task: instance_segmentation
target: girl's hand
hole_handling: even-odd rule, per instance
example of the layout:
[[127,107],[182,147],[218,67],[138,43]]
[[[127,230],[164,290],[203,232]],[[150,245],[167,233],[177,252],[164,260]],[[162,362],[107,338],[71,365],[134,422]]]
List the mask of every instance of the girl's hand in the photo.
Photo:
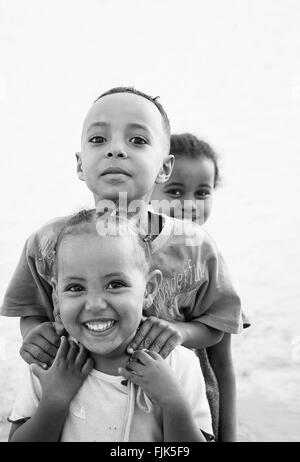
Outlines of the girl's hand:
[[61,335],[66,332],[61,324],[49,322],[42,322],[37,326],[30,330],[24,339],[20,352],[21,357],[29,364],[35,363],[46,369],[51,365],[56,355],[60,342]]
[[59,405],[68,406],[71,401],[81,386],[93,367],[93,360],[88,357],[88,352],[82,345],[78,346],[75,342],[69,341],[63,336],[54,361],[51,367],[46,371],[37,364],[32,364],[32,372],[39,378],[42,389],[42,400],[50,401],[54,405]]
[[156,402],[159,406],[163,408],[177,404],[180,401],[185,399],[183,390],[180,385],[178,379],[174,374],[172,370],[165,360],[164,361],[158,353],[151,351],[143,351],[139,350],[134,353],[131,361],[128,362],[126,369],[122,368],[119,368],[119,373],[126,379],[140,386],[152,400]]
[[161,358],[166,358],[173,349],[178,345],[182,343],[182,335],[176,327],[176,323],[172,323],[156,317],[143,317],[142,320],[143,321],[134,338],[127,348],[127,352],[131,354],[136,350],[146,349],[160,354]]

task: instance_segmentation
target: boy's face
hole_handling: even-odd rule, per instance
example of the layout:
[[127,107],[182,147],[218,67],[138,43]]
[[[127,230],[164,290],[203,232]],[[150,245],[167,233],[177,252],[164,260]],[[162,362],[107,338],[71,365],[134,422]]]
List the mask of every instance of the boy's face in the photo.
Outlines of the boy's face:
[[172,209],[165,207],[162,211],[177,218],[185,218],[196,222],[201,225],[207,220],[211,212],[212,204],[212,197],[214,190],[215,168],[214,164],[211,160],[204,158],[188,159],[182,156],[176,158],[172,175],[167,183],[156,185],[151,197],[153,208],[156,209],[156,201],[165,200],[169,202],[177,200],[182,207],[176,207],[176,202]]
[[96,203],[101,199],[118,200],[120,192],[126,192],[129,200],[140,199],[149,200],[155,182],[167,181],[172,169],[172,158],[168,152],[168,141],[161,115],[154,104],[142,97],[127,93],[118,93],[103,97],[92,106],[85,120],[82,136],[81,152],[78,156],[78,175],[80,179],[84,180],[94,195]]
[[133,243],[129,237],[102,237],[86,234],[77,236],[67,236],[61,243],[58,254],[58,268],[57,293],[60,310],[60,317],[67,331],[90,351],[95,354],[113,356],[123,352],[129,342],[133,338],[141,319],[147,280],[145,276],[137,266],[134,255]]

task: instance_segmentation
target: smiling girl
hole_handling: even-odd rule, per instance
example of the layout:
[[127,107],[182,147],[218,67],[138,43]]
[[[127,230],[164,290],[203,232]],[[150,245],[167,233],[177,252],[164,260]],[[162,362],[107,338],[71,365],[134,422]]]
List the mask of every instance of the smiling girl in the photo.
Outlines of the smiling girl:
[[160,284],[162,275],[158,269],[150,270],[145,244],[125,219],[120,220],[104,217],[110,225],[117,225],[117,231],[100,236],[95,229],[100,230],[93,211],[84,211],[72,218],[65,226],[60,234],[56,248],[55,275],[53,279],[54,301],[61,320],[70,338],[63,336],[55,359],[51,367],[45,371],[35,363],[28,369],[10,418],[11,424],[10,441],[205,441],[212,436],[210,411],[206,397],[204,380],[195,355],[189,350],[181,346],[176,347],[164,361],[158,353],[142,350],[129,356],[127,352],[128,345],[135,335],[141,321],[143,311],[150,307]]

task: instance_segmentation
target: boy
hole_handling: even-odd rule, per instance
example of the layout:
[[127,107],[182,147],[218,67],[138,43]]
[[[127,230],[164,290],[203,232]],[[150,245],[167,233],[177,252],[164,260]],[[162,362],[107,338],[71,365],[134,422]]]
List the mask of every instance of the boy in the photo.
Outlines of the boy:
[[[225,333],[239,333],[242,327],[240,301],[232,286],[224,260],[209,236],[196,224],[180,221],[144,210],[141,216],[142,227],[148,229],[150,220],[151,230],[156,229],[148,238],[152,240],[152,262],[163,272],[163,283],[153,301],[149,318],[142,326],[132,344],[132,348],[142,345],[166,357],[175,346],[180,343],[188,347],[201,348],[218,343]],[[170,126],[166,113],[158,102],[145,94],[129,88],[116,88],[100,96],[92,106],[84,122],[81,143],[81,152],[77,154],[77,170],[79,179],[84,181],[93,194],[98,211],[104,207],[103,201],[118,202],[120,192],[126,193],[129,201],[139,200],[148,203],[155,184],[164,183],[170,177],[174,159],[169,153]],[[6,294],[1,314],[21,317],[21,330],[24,340],[20,355],[29,363],[35,362],[46,367],[51,364],[56,353],[61,331],[56,331],[51,322],[55,320],[53,309],[51,280],[57,236],[68,218],[62,218],[53,221],[36,232],[28,239],[20,261]]]

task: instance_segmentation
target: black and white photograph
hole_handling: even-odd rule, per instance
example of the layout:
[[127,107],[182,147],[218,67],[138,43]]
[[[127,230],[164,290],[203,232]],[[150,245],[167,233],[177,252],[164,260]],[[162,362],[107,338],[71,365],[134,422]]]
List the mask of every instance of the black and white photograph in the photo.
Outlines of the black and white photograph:
[[110,456],[133,456],[137,458],[188,457],[195,443],[300,442],[300,219],[299,215],[300,181],[300,2],[295,0],[26,0],[0,0],[0,146],[1,150],[0,303],[0,442],[98,442],[111,444]]

